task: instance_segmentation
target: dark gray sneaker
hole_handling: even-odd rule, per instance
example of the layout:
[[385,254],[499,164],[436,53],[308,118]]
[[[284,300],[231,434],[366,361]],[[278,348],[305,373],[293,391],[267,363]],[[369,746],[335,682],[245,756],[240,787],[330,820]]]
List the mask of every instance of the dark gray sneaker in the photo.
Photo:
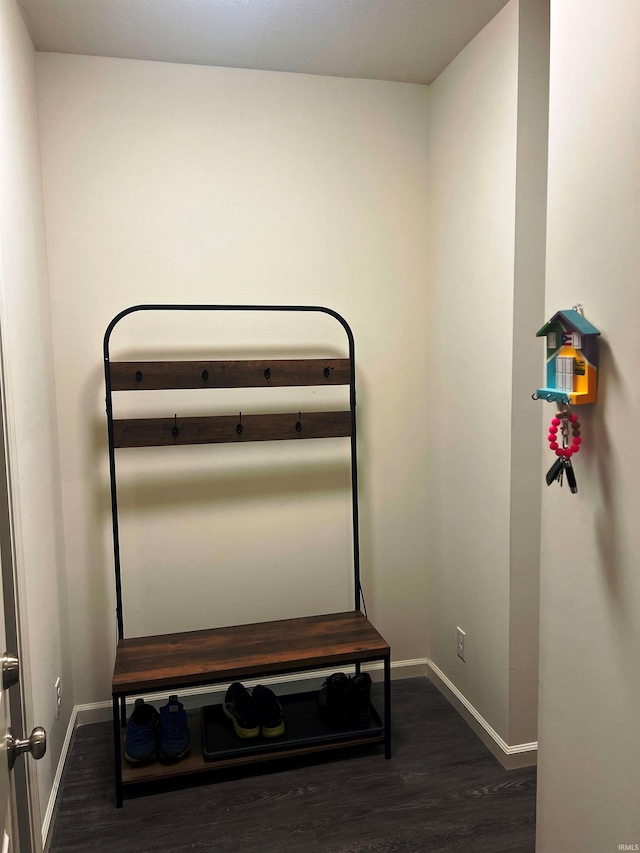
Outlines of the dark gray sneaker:
[[260,733],[260,724],[257,709],[251,694],[248,689],[239,682],[235,682],[230,685],[225,696],[223,707],[224,714],[232,721],[236,735],[245,739],[257,737]]
[[285,727],[283,718],[281,705],[273,691],[262,685],[257,685],[252,692],[252,696],[257,710],[260,723],[260,729],[263,736],[268,738],[277,737],[283,735],[285,731]]

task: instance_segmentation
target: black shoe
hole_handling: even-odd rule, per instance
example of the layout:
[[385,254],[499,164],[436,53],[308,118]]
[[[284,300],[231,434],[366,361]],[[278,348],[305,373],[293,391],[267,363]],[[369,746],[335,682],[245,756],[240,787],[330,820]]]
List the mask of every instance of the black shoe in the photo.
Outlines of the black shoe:
[[351,684],[349,710],[349,715],[350,725],[359,729],[369,728],[370,722],[370,706],[371,678],[368,673],[361,673],[351,678]]
[[241,738],[253,738],[260,735],[260,724],[257,709],[250,692],[240,682],[233,682],[227,691],[223,705],[224,714],[232,721],[236,735]]
[[262,685],[257,685],[252,692],[252,696],[257,710],[260,723],[260,730],[263,736],[268,738],[281,736],[285,730],[281,706],[275,694],[268,688]]
[[318,699],[321,712],[333,728],[344,730],[349,727],[350,692],[351,686],[349,677],[343,673],[335,673],[328,678],[320,691]]

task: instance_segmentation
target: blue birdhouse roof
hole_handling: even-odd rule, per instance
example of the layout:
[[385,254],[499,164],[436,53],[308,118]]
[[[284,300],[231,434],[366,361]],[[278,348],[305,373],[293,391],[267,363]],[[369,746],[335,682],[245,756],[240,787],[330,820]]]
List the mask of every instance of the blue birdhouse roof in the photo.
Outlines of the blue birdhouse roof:
[[536,333],[536,336],[542,336],[547,334],[547,330],[554,325],[558,323],[566,327],[567,331],[579,333],[583,335],[601,335],[600,331],[588,321],[584,317],[580,312],[574,309],[559,311]]

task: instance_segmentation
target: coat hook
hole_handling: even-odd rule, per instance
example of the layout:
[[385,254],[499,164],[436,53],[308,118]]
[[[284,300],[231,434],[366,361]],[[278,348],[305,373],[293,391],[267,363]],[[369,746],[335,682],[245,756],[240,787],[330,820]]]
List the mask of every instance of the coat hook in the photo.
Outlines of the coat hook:
[[297,432],[301,432],[302,431],[301,414],[299,411],[299,415],[298,420],[295,425],[295,428]]
[[242,417],[241,411],[239,414],[239,421],[237,425],[236,426],[236,431],[239,436],[243,431],[243,427],[241,421]]
[[143,375],[141,371],[139,370],[137,370],[135,374],[135,379],[138,383],[142,381],[143,377]]
[[328,367],[324,367],[323,374],[325,378],[329,378],[331,371],[332,368]]
[[209,378],[209,374],[208,370],[204,369],[201,374],[202,378],[203,381],[207,381]]
[[269,380],[271,376],[271,371],[269,367],[267,367],[264,371],[264,375],[265,379]]
[[174,439],[178,437],[179,433],[179,429],[177,425],[177,414],[174,414],[174,425],[171,431],[174,438]]

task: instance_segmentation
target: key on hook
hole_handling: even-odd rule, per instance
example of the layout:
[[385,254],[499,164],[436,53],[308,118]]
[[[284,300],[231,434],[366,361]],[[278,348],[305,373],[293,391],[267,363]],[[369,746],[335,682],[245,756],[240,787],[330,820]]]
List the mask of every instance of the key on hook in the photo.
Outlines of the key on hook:
[[546,475],[546,482],[549,487],[553,482],[557,480],[561,483],[564,470],[564,458],[558,457],[549,470]]
[[578,493],[577,484],[573,467],[569,458],[563,458],[564,468],[566,472],[567,482],[573,494]]

